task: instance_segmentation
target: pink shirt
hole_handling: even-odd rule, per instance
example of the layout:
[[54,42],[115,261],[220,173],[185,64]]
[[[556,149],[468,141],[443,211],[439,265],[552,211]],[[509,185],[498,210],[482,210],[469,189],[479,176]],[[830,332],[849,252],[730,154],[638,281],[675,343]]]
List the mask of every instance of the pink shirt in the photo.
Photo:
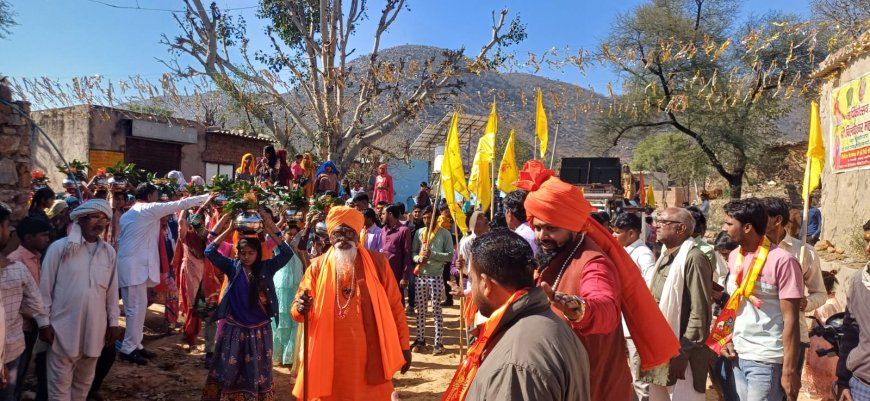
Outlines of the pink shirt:
[[40,277],[40,260],[41,256],[38,252],[34,253],[19,245],[20,246],[6,257],[10,260],[21,262],[27,267],[28,271],[32,274],[35,281],[38,285]]
[[[778,364],[783,363],[784,347],[783,339],[784,323],[779,301],[783,299],[801,299],[804,295],[804,287],[802,271],[797,259],[785,250],[772,245],[766,261],[753,291],[753,296],[761,301],[761,306],[757,308],[747,299],[743,299],[738,307],[733,336],[733,341],[735,349],[742,359],[758,362]],[[736,289],[737,257],[740,247],[729,254],[729,264],[730,274],[727,289],[732,294]],[[744,277],[748,277],[748,273],[752,266],[754,253],[747,253],[743,260]]]

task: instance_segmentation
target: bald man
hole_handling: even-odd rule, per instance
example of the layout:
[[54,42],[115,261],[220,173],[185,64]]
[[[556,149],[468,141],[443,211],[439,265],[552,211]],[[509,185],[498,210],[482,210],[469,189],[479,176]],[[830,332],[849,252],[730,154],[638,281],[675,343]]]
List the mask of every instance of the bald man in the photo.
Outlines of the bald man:
[[696,246],[692,236],[695,226],[695,219],[689,211],[679,208],[668,208],[659,214],[655,222],[659,240],[667,249],[645,278],[653,296],[681,344],[680,355],[672,359],[670,365],[640,373],[642,380],[652,383],[649,389],[649,401],[679,400],[684,401],[705,401],[706,380],[708,369],[708,359],[713,356],[705,345],[711,319],[711,308],[712,266],[709,259]]

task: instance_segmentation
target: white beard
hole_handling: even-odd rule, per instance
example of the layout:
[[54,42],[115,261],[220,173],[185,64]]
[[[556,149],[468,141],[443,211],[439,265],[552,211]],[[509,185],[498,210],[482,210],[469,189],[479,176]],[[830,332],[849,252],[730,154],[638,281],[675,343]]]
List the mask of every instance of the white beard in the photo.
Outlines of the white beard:
[[357,244],[354,242],[350,242],[351,247],[347,249],[343,249],[333,246],[333,262],[336,267],[336,273],[342,275],[350,271],[350,269],[354,267],[358,253]]

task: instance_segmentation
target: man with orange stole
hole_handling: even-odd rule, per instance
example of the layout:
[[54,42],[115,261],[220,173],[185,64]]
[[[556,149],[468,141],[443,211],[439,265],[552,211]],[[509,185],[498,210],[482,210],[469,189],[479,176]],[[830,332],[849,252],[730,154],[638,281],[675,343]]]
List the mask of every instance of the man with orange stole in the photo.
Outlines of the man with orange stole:
[[306,340],[308,357],[308,367],[301,370],[292,394],[299,399],[303,394],[303,383],[308,379],[309,399],[323,401],[348,399],[389,400],[393,391],[392,378],[396,371],[406,372],[410,365],[409,333],[399,288],[385,255],[359,247],[359,234],[364,222],[362,214],[355,209],[343,206],[331,207],[326,220],[327,232],[333,245],[325,254],[312,260],[302,279],[291,313],[295,321],[302,322],[308,314],[308,336]]

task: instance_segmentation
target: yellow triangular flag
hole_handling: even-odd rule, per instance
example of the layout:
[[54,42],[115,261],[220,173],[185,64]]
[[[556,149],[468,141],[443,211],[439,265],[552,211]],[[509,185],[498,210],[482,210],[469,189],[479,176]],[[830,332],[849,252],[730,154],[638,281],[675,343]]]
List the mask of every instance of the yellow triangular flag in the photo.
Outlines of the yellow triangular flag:
[[538,88],[536,107],[536,120],[535,129],[536,135],[540,143],[540,153],[542,160],[547,152],[548,140],[548,126],[546,113],[543,104],[543,97],[542,90]]
[[653,186],[652,184],[649,184],[646,191],[646,204],[650,207],[654,209],[656,207],[654,191]]
[[[468,199],[468,195],[462,163],[459,151],[458,134],[458,115],[455,111],[451,124],[446,141],[444,154],[441,167],[441,186],[449,209],[453,220],[460,232],[467,232],[467,228],[464,214],[461,207],[456,203],[456,193],[458,192]],[[464,190],[464,194],[460,191],[459,186]]]
[[498,176],[498,189],[503,192],[508,193],[516,190],[515,182],[518,180],[518,170],[515,156],[514,131],[512,128],[500,166]]
[[807,200],[812,192],[819,187],[821,174],[824,164],[825,156],[825,152],[820,123],[818,105],[814,100],[811,105],[810,127],[809,134],[808,147],[806,155],[808,159],[803,183],[802,194],[804,200]]
[[474,157],[468,183],[469,190],[477,196],[477,203],[480,210],[487,210],[492,202],[492,184],[491,169],[494,159],[495,137],[497,129],[497,118],[495,101],[493,102],[491,111],[484,135],[479,139],[477,150]]

